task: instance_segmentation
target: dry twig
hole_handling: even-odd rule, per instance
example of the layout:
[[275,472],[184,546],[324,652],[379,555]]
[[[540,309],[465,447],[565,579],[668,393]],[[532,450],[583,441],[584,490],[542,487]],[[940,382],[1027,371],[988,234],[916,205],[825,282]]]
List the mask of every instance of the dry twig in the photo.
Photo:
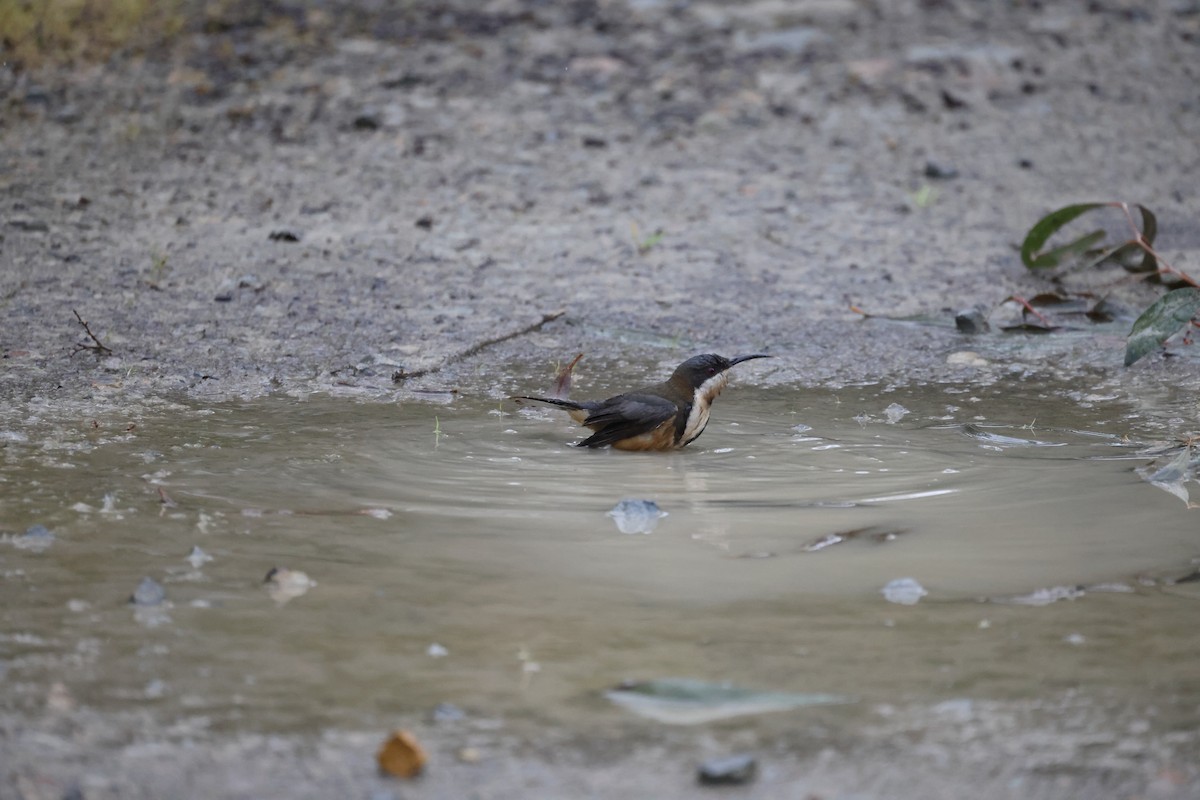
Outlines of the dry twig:
[[399,370],[393,374],[392,379],[394,383],[399,383],[407,379],[425,376],[439,371],[450,364],[472,356],[489,347],[538,330],[548,323],[562,317],[567,311],[563,309],[543,314],[537,321],[513,331],[491,338],[480,341],[455,354],[450,355],[442,363],[429,368],[411,371]]
[[74,308],[72,312],[87,335],[91,340],[91,344],[85,342],[77,344],[71,354],[72,356],[79,352],[87,350],[93,352],[97,355],[110,355],[113,353],[112,349],[102,343],[98,338],[91,330],[88,323],[83,319]]

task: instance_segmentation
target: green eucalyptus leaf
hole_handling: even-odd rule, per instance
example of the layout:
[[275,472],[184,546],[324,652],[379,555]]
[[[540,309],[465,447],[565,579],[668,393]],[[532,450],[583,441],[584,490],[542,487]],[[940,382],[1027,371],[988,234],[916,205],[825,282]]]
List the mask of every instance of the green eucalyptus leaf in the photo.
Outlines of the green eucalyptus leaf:
[[[1152,272],[1157,270],[1157,262],[1154,256],[1142,248],[1136,240],[1127,241],[1114,247],[1104,244],[1107,234],[1102,230],[1094,230],[1062,245],[1040,252],[1050,239],[1063,228],[1081,216],[1097,208],[1120,207],[1113,203],[1084,203],[1067,206],[1056,210],[1041,219],[1030,230],[1021,246],[1021,259],[1028,269],[1046,269],[1059,267],[1069,260],[1081,261],[1074,266],[1093,266],[1107,262],[1115,262],[1132,272]],[[1152,245],[1157,233],[1157,220],[1152,211],[1140,204],[1134,204],[1141,217],[1141,236],[1147,245]]]
[[1021,247],[1021,258],[1026,267],[1030,269],[1052,268],[1058,266],[1066,255],[1085,252],[1104,239],[1105,233],[1101,230],[1093,231],[1069,243],[1040,254],[1038,252],[1055,233],[1082,215],[1094,209],[1107,206],[1107,203],[1082,203],[1068,206],[1055,210],[1038,221],[1029,231]]
[[1124,364],[1128,366],[1159,347],[1169,338],[1191,322],[1200,310],[1200,289],[1185,287],[1167,293],[1144,311],[1135,322],[1128,337]]

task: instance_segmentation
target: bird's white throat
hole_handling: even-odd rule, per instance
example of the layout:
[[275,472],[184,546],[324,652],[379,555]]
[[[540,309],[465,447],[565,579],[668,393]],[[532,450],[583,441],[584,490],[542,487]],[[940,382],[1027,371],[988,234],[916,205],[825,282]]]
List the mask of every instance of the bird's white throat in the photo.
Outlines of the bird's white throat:
[[702,433],[707,425],[712,401],[717,397],[727,384],[729,379],[728,372],[721,372],[705,380],[695,391],[691,409],[686,422],[683,434],[680,440],[680,446],[690,443]]

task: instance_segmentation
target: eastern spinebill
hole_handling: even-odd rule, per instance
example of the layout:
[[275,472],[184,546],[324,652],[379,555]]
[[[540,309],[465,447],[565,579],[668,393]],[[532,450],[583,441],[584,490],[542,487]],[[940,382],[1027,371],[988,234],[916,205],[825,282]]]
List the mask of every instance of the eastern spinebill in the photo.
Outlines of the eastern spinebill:
[[567,399],[571,372],[579,356],[560,373],[555,397],[513,396],[514,400],[533,400],[566,409],[574,420],[593,431],[592,435],[580,442],[579,446],[594,448],[611,446],[615,449],[635,451],[662,451],[682,448],[700,436],[708,422],[712,403],[728,383],[730,367],[747,360],[771,357],[765,354],[741,355],[729,358],[714,354],[695,355],[678,366],[666,381],[599,401],[574,401]]

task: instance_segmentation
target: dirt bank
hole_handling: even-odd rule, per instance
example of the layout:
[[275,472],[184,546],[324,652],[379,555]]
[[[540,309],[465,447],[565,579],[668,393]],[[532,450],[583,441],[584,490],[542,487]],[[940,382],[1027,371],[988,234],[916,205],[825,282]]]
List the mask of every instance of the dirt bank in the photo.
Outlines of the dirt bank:
[[[437,377],[401,381],[400,388],[451,384],[478,391],[530,361],[539,375],[561,356],[583,351],[593,360],[673,361],[696,350],[769,349],[780,356],[770,380],[815,384],[870,380],[911,381],[978,369],[945,361],[956,350],[973,350],[998,363],[988,371],[1055,369],[1132,383],[1119,361],[1126,325],[1056,337],[961,337],[947,312],[1044,287],[1021,267],[1013,245],[1045,210],[1085,198],[1142,200],[1160,213],[1162,249],[1183,267],[1196,263],[1200,231],[1191,177],[1198,162],[1196,71],[1200,16],[1185,2],[1148,10],[1116,4],[975,7],[952,3],[871,4],[837,0],[813,4],[585,3],[559,8],[510,3],[390,16],[362,12],[344,26],[313,10],[272,26],[192,37],[162,57],[35,73],[0,73],[5,92],[2,122],[3,394],[13,401],[41,393],[138,395],[185,391],[220,397],[324,389],[390,394],[393,375],[450,367]],[[1197,363],[1152,359],[1135,374],[1195,382]],[[849,305],[890,316],[925,312],[944,326],[859,320]],[[71,351],[91,343],[70,311],[77,309],[112,354]],[[1156,291],[1125,285],[1118,294],[1136,310]]]

